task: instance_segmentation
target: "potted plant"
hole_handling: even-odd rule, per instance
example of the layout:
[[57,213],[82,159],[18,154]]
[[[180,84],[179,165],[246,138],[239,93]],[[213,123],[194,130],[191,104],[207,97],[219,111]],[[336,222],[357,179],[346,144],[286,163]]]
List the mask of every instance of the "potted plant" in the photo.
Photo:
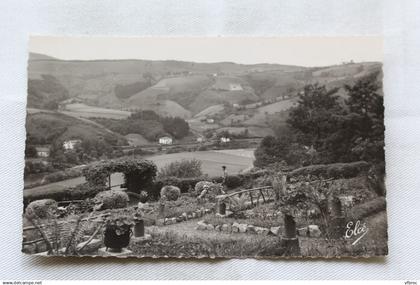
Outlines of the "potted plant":
[[107,217],[105,222],[104,239],[104,243],[107,251],[114,252],[121,252],[123,247],[128,247],[132,233],[131,229],[134,224],[134,220],[129,216],[125,214],[120,214],[116,213],[111,215]]

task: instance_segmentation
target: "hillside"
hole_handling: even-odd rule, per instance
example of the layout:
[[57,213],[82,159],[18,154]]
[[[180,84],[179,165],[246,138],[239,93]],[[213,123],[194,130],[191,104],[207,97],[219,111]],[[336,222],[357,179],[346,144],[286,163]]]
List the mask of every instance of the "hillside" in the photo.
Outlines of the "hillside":
[[[270,121],[284,116],[306,84],[315,83],[325,84],[329,88],[341,87],[345,84],[351,84],[361,77],[374,72],[379,72],[378,76],[382,76],[380,62],[351,63],[322,67],[304,67],[275,64],[264,64],[246,65],[229,62],[207,63],[184,62],[180,61],[120,60],[65,61],[38,54],[31,54],[28,63],[28,107],[54,110],[58,107],[72,116],[88,118],[95,117],[118,119],[127,118],[133,111],[152,110],[162,117],[180,117],[189,121],[192,129],[197,132],[218,127],[270,127]],[[344,100],[347,94],[341,89],[338,93]],[[70,99],[78,102],[69,102]]]
[[96,124],[91,124],[79,119],[56,112],[50,112],[41,111],[37,112],[28,112],[26,120],[27,140],[27,144],[34,145],[54,144],[59,145],[66,140],[75,139],[79,139],[83,142],[90,142],[94,143],[98,141],[104,142],[109,147],[116,145],[123,145],[127,144],[126,139],[122,136],[100,127]]

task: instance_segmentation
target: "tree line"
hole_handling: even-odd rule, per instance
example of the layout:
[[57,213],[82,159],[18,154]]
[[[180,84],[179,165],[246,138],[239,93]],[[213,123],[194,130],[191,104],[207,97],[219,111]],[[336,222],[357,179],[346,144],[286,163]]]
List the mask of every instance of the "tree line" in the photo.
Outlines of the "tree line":
[[300,94],[297,106],[290,110],[286,125],[276,136],[268,136],[264,138],[255,152],[256,159],[254,163],[255,167],[263,167],[276,163],[281,163],[294,166],[300,166],[323,163],[344,162],[363,160],[377,164],[384,162],[384,115],[383,96],[379,93],[382,86],[378,79],[379,73],[374,73],[358,80],[352,85],[345,84],[343,88],[347,96],[338,96],[339,88],[327,89],[325,85],[314,84],[306,85],[302,94]]

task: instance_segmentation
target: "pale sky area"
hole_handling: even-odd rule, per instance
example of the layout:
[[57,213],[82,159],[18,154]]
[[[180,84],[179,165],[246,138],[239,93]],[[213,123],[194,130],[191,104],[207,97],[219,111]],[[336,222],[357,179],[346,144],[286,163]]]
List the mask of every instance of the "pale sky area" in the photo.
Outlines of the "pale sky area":
[[221,62],[225,61],[245,64],[266,63],[276,63],[289,65],[310,66],[322,66],[338,64],[352,60],[356,62],[369,61],[382,61],[383,52],[382,47],[382,38],[378,37],[284,37],[275,38],[243,37],[228,37],[188,38],[174,37],[170,38],[156,37],[73,37],[55,37],[35,36],[30,38],[29,45],[29,51],[39,53],[66,60],[123,59],[168,60],[175,60],[199,62]]

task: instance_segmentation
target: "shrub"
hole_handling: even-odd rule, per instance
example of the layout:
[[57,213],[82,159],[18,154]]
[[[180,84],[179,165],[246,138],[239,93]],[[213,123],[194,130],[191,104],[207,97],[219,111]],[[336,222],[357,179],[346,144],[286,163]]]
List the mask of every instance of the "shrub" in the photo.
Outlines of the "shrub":
[[24,205],[27,206],[31,202],[37,200],[50,198],[56,201],[81,200],[88,198],[92,198],[98,193],[106,189],[102,186],[92,186],[87,183],[83,183],[74,187],[70,187],[65,189],[58,188],[57,190],[46,189],[45,191],[40,191],[32,192],[24,191]]
[[141,191],[139,195],[139,199],[141,203],[146,203],[148,199],[148,193],[145,191]]
[[178,187],[170,185],[166,186],[164,186],[161,190],[160,194],[162,198],[164,197],[169,201],[175,201],[180,197],[181,193],[180,189]]
[[161,177],[175,177],[182,178],[193,177],[197,177],[202,175],[201,168],[201,161],[194,159],[190,160],[186,160],[176,161],[168,164],[159,171],[158,176]]
[[363,204],[360,204],[352,208],[351,212],[349,215],[355,219],[361,219],[363,218],[380,212],[386,210],[386,199],[383,197],[379,197],[374,199]]
[[51,199],[43,199],[41,200],[37,200],[30,203],[26,209],[25,214],[27,217],[32,218],[40,218],[40,219],[52,217],[54,215],[57,210],[57,202]]
[[360,162],[345,163],[323,164],[313,165],[296,169],[290,172],[289,176],[295,177],[300,176],[314,175],[326,178],[349,178],[354,177],[358,175],[363,172],[367,172],[369,168],[370,164],[364,161],[358,161]]
[[89,165],[83,170],[83,174],[85,177],[87,182],[91,185],[97,186],[98,185],[105,186],[109,175],[116,172],[120,172],[124,173],[127,185],[129,189],[132,189],[139,185],[145,186],[151,184],[156,175],[157,167],[152,161],[140,159],[118,159],[116,160],[103,161]]
[[225,184],[227,187],[231,189],[236,188],[244,184],[242,183],[244,182],[242,177],[237,175],[230,175],[226,177]]
[[107,190],[109,191],[105,191],[98,193],[95,197],[96,207],[98,210],[113,209],[120,208],[124,208],[128,206],[129,199],[128,194],[122,191],[118,190]]
[[220,189],[222,186],[221,184],[217,184],[212,182],[206,181],[201,181],[197,183],[195,187],[195,196],[200,196],[204,189],[207,188],[207,192],[204,197],[206,197],[210,199],[212,201],[219,193]]

